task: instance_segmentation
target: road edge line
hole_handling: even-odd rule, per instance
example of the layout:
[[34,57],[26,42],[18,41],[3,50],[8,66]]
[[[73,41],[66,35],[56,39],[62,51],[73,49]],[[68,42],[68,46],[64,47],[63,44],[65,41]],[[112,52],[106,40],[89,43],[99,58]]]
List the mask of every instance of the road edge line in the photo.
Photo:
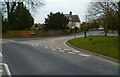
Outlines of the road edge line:
[[[11,74],[11,73],[9,69],[7,64],[5,63],[0,63],[0,64],[5,66],[5,70],[6,70],[8,76],[11,77],[12,77]],[[1,54],[0,52],[0,56],[3,58],[2,52]]]
[[11,77],[12,77],[12,76],[7,64],[3,63],[0,63],[0,64],[5,66],[5,70],[6,70],[8,76]]

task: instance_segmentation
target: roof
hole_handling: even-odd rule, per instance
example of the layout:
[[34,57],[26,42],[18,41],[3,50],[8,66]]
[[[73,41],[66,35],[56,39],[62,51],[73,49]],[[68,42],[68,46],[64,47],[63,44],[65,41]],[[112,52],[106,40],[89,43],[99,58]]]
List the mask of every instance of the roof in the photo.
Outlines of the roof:
[[80,22],[79,16],[78,15],[74,15],[64,14],[68,19],[69,17],[70,22]]

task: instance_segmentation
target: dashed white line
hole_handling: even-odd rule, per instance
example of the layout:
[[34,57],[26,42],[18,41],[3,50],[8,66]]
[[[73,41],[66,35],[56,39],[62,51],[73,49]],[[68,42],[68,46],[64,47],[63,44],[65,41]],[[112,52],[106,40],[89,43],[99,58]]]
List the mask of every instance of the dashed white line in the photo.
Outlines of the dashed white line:
[[53,48],[52,48],[52,50],[58,50]]
[[75,54],[77,53],[71,52],[67,52],[71,54]]
[[43,46],[47,46],[49,45],[45,45]]
[[56,47],[54,48],[59,49],[60,49],[62,48]]
[[70,51],[70,49],[64,49],[62,50],[69,51]]
[[[49,49],[51,47],[52,50],[55,50],[60,49],[58,51],[62,52],[69,51],[70,51],[70,49],[66,49],[60,50],[62,49],[58,47],[52,48],[55,46],[51,46],[47,47],[49,46],[44,44],[39,44],[39,46],[45,46],[45,48]],[[77,54],[75,53],[74,52],[81,52],[77,50],[73,50],[73,52],[69,52],[67,53],[72,54]],[[89,57],[90,55],[83,54],[79,54],[80,56]],[[38,44],[32,44],[30,45],[38,46]],[[26,44],[23,42],[17,42],[19,43]],[[2,56],[2,54],[0,53],[1,58]],[[14,41],[10,40],[13,42],[16,42]],[[30,43],[29,42],[29,44],[30,44]]]
[[7,40],[11,42],[15,42],[17,41],[11,40]]
[[55,46],[50,46],[52,48]]
[[75,52],[79,52],[81,51],[75,50],[72,51]]
[[63,50],[58,50],[58,51],[62,52],[66,52]]
[[36,44],[32,44],[30,45],[34,45]]
[[44,46],[44,44],[39,44],[42,46]]
[[89,57],[90,55],[83,54],[79,54],[80,56]]
[[16,43],[22,44],[24,42],[18,42]]

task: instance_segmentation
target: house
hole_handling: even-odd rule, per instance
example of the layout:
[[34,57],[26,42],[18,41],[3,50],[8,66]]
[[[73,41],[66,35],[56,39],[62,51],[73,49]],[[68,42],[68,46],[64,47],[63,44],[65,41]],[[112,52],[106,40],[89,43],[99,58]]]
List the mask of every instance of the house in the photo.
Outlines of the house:
[[69,20],[68,27],[71,28],[76,28],[74,27],[80,28],[80,20],[78,15],[72,15],[72,14],[71,10],[69,14],[64,14],[70,21]]

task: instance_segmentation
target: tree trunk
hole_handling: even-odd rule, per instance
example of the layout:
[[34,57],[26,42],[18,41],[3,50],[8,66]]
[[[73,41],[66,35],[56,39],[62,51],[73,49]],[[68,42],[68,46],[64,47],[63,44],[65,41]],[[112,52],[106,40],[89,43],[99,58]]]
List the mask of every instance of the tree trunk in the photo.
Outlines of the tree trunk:
[[105,36],[107,36],[108,30],[108,25],[106,23],[105,28]]
[[119,40],[120,38],[120,21],[118,24],[118,29],[117,29]]
[[[120,11],[119,9],[118,15],[118,19],[117,23],[118,27],[117,30],[119,39],[120,41],[120,19],[119,21],[120,15]],[[119,8],[120,8],[120,7],[119,6]]]

